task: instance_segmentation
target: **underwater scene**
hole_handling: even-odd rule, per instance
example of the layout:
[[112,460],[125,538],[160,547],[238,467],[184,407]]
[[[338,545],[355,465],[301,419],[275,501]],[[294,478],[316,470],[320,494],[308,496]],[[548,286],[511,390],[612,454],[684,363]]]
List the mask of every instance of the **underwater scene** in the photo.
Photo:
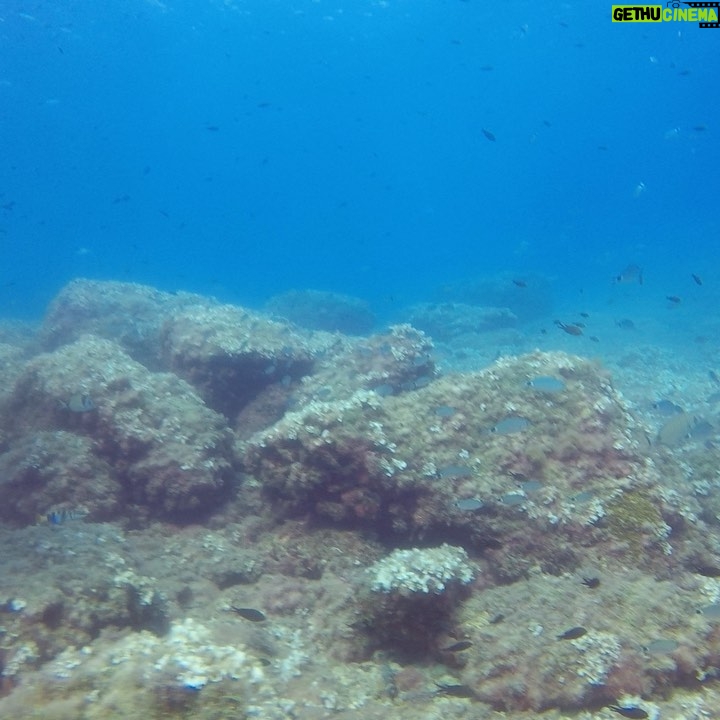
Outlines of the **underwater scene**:
[[658,6],[470,0],[4,0],[0,16],[0,720],[511,720],[720,719],[720,109],[720,2],[671,2]]

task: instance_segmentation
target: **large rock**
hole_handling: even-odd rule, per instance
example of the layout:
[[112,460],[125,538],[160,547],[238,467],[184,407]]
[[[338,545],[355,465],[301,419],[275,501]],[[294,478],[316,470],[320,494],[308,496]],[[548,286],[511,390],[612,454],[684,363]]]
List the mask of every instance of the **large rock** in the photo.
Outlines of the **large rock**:
[[[146,506],[151,514],[175,518],[212,509],[228,495],[233,474],[233,438],[222,417],[206,407],[190,385],[170,373],[152,373],[130,358],[117,344],[92,336],[84,337],[51,353],[39,355],[27,363],[15,384],[1,415],[3,426],[12,428],[11,449],[28,443],[24,437],[41,431],[73,433],[92,440],[92,453],[109,468],[112,479],[122,486],[122,496],[129,502]],[[54,455],[54,461],[72,468],[77,461],[79,451],[76,442],[67,442],[64,458]],[[92,473],[80,474],[79,481],[93,482]]]
[[405,538],[438,536],[494,552],[497,578],[510,581],[524,575],[536,561],[555,574],[576,567],[583,555],[577,544],[620,543],[638,553],[663,554],[667,549],[668,526],[654,466],[646,456],[647,440],[630,416],[606,373],[593,363],[563,353],[535,353],[524,357],[503,359],[481,373],[443,377],[418,390],[384,398],[362,389],[348,398],[327,402],[313,401],[285,417],[267,431],[256,434],[246,445],[246,469],[261,480],[266,491],[291,512],[307,513]]

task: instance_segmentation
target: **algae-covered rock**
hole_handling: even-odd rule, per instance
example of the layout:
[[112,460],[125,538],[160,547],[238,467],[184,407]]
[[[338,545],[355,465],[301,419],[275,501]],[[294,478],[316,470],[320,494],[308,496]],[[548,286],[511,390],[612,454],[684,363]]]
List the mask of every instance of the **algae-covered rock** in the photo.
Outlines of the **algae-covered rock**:
[[370,332],[375,322],[375,318],[367,302],[358,298],[338,293],[314,290],[292,290],[270,298],[264,308],[269,312],[284,318],[302,327],[329,332],[340,332],[352,335],[360,335]]
[[188,293],[167,293],[148,286],[133,283],[76,279],[67,284],[53,300],[49,307],[40,330],[39,337],[44,349],[53,350],[60,346],[77,340],[84,335],[89,334],[111,340],[119,345],[135,359],[151,367],[157,365],[159,354],[159,334],[162,323],[166,316],[189,305],[213,303],[210,299]]
[[36,522],[39,517],[43,523],[55,514],[86,515],[99,519],[117,514],[121,506],[122,488],[107,462],[95,454],[92,439],[70,432],[59,430],[54,432],[42,431],[29,434],[18,439],[7,452],[0,454],[0,485],[3,501],[0,505],[0,518],[12,524],[27,524]]
[[[528,571],[532,558],[540,558],[557,572],[577,562],[572,537],[582,535],[585,542],[611,541],[611,535],[601,525],[609,500],[626,490],[651,487],[657,480],[653,465],[643,452],[647,445],[605,372],[593,363],[561,353],[537,353],[517,358],[504,358],[482,372],[439,378],[420,390],[383,398],[364,390],[337,402],[312,402],[251,439],[246,446],[245,467],[262,481],[266,491],[292,509],[403,536],[461,533],[467,543],[496,550],[499,558],[495,571],[511,580]],[[660,549],[668,528],[638,524],[638,530]],[[662,501],[656,494],[651,496],[660,516]],[[519,557],[526,561],[511,570]]]
[[421,331],[407,324],[393,325],[387,331],[356,340],[338,342],[332,350],[319,359],[313,371],[293,393],[294,407],[300,408],[313,401],[328,402],[348,399],[357,391],[372,390],[380,397],[405,393],[426,386],[435,378],[437,371],[433,354],[434,346],[432,340]]
[[[109,467],[112,479],[122,486],[123,500],[146,506],[152,514],[177,517],[190,512],[209,510],[224,499],[229,491],[234,457],[232,436],[222,417],[208,408],[186,382],[169,373],[152,373],[129,357],[118,345],[92,336],[85,336],[78,341],[37,357],[28,362],[14,385],[5,413],[12,418],[17,440],[25,433],[67,431],[89,438],[98,461]],[[72,468],[74,450],[69,446],[64,461]]]
[[409,323],[429,334],[434,340],[446,342],[470,333],[474,334],[518,326],[518,319],[510,309],[503,307],[482,307],[460,303],[421,303],[411,307],[409,313]]
[[310,372],[316,358],[337,342],[337,338],[323,333],[303,333],[285,323],[278,322],[235,306],[223,305],[214,306],[198,305],[174,314],[165,321],[162,331],[162,356],[165,366],[192,384],[210,407],[232,419],[265,388],[278,383],[289,385]]

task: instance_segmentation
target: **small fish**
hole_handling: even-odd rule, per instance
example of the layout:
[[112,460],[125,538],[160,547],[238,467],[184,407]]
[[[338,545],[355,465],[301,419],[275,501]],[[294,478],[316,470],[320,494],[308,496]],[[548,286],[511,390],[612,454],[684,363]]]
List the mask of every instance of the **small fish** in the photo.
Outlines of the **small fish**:
[[577,639],[585,635],[587,632],[586,628],[581,626],[577,626],[567,630],[561,634],[557,635],[557,640],[570,640]]
[[599,338],[596,336],[589,336],[589,340],[593,342],[597,343],[599,342]]
[[694,572],[701,575],[705,577],[714,578],[720,578],[720,567],[710,564],[700,564],[694,567]]
[[679,643],[677,641],[670,639],[657,639],[652,641],[645,646],[643,646],[643,650],[650,655],[660,655],[672,653],[679,647]]
[[527,500],[526,496],[520,493],[507,493],[500,498],[500,502],[504,505],[508,507],[516,507],[523,504]]
[[525,493],[531,493],[539,491],[543,487],[541,482],[537,480],[529,480],[520,482],[519,486],[521,490]]
[[205,129],[208,131],[213,132],[217,132],[220,130],[219,126],[215,125],[207,125]]
[[547,393],[554,393],[562,391],[566,388],[565,384],[562,380],[552,376],[541,375],[528,380],[526,385],[540,392]]
[[523,431],[531,424],[528,419],[518,416],[508,416],[489,429],[491,433],[500,435],[507,434],[511,434]]
[[460,684],[447,684],[435,683],[438,689],[435,694],[442,695],[446,695],[454,697],[476,699],[477,695],[469,686]]
[[75,393],[66,401],[58,401],[60,408],[67,411],[75,413],[85,413],[90,412],[96,409],[96,405],[88,394]]
[[708,371],[708,375],[711,380],[716,383],[720,384],[720,375],[715,371],[711,369],[711,370]]
[[691,276],[694,281],[697,285],[702,286],[703,282],[700,276],[694,273],[691,273]]
[[673,416],[684,412],[683,408],[669,400],[665,399],[661,399],[652,404],[652,408],[660,414],[664,416]]
[[51,525],[59,525],[68,521],[79,520],[87,516],[87,512],[83,510],[63,509],[49,512],[44,516],[40,516],[39,519],[42,522],[46,522]]
[[581,583],[590,589],[595,589],[599,587],[601,580],[597,577],[584,577]]
[[619,274],[613,278],[613,284],[629,284],[636,283],[643,286],[643,273],[641,268],[634,264],[630,264]]
[[485,128],[482,128],[481,131],[487,140],[494,142],[496,141],[496,137],[493,132]]
[[514,278],[512,281],[516,286],[521,288],[525,288],[527,287],[527,283],[523,280],[518,278]]
[[574,336],[579,336],[583,334],[583,330],[579,325],[570,323],[565,323],[559,320],[555,320],[554,324],[567,333]]
[[670,418],[660,429],[656,437],[656,443],[672,447],[679,445],[691,436],[693,430],[700,421],[699,418],[689,413],[681,412]]
[[633,719],[642,720],[649,717],[648,712],[637,706],[622,706],[612,705],[608,708],[624,717]]
[[692,129],[697,132],[703,132],[707,130],[707,126],[703,124],[699,124],[701,125],[694,125]]
[[267,619],[264,613],[256,609],[239,607],[232,605],[231,609],[243,618],[252,622],[262,622]]
[[470,467],[462,465],[448,465],[438,469],[438,476],[442,479],[472,477],[473,475],[473,471]]
[[467,512],[472,512],[477,510],[483,507],[483,501],[477,498],[463,498],[465,499],[460,499],[455,502],[455,505],[459,510]]
[[670,295],[665,298],[670,302],[674,304],[678,304],[681,303],[681,299],[679,296],[675,295]]
[[489,624],[497,624],[501,623],[505,619],[505,615],[502,613],[498,613],[492,617],[489,621]]
[[439,417],[450,417],[454,415],[456,411],[454,407],[446,405],[437,406],[433,411],[434,414]]
[[713,620],[720,620],[720,603],[715,603],[702,607],[698,612],[707,618]]
[[580,316],[586,319],[589,318],[589,313],[585,312],[579,312]]
[[615,324],[618,327],[625,330],[634,330],[636,327],[635,323],[631,319],[623,318],[623,319],[616,321]]
[[442,648],[442,652],[460,652],[469,649],[474,644],[469,640],[463,640],[454,643],[447,647]]

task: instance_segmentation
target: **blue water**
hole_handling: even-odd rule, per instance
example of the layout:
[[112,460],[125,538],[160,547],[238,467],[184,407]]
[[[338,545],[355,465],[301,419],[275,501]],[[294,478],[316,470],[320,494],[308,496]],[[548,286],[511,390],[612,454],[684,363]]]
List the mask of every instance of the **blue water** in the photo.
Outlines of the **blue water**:
[[720,150],[720,31],[679,23],[621,25],[610,21],[610,2],[572,3],[393,0],[220,0],[5,1],[0,9],[0,316],[37,317],[61,286],[76,276],[146,282],[164,289],[210,293],[226,301],[258,305],[271,295],[294,287],[339,291],[367,298],[380,314],[413,301],[432,298],[443,283],[506,272],[520,276],[534,271],[552,276],[559,303],[605,297],[611,277],[631,262],[640,264],[659,295],[687,291],[691,271],[703,274],[705,285],[720,282],[717,254]]

